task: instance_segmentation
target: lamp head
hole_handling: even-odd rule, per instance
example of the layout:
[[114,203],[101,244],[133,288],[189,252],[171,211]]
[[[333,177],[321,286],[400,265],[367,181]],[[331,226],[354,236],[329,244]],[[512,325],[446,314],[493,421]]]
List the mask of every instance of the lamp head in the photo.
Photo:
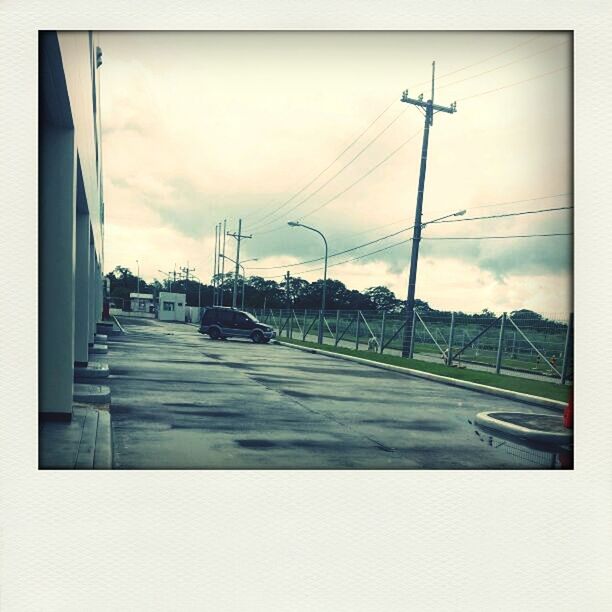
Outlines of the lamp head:
[[296,221],[290,221],[289,220],[288,225],[292,227],[296,227],[300,225],[300,223]]
[[466,209],[459,211],[453,214],[455,215],[452,216],[462,216],[466,214]]

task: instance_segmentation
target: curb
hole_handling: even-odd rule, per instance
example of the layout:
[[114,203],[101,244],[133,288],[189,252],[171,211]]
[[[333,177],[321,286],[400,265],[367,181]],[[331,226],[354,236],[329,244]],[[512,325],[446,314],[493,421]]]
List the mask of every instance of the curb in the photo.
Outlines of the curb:
[[445,376],[373,361],[353,356],[336,353],[329,351],[301,346],[276,340],[276,344],[312,353],[355,362],[361,364],[428,380],[487,394],[514,400],[529,404],[561,411],[565,409],[566,403],[555,400],[549,399],[472,382],[459,380]]
[[112,469],[112,441],[111,418],[109,411],[100,410],[98,414],[98,424],[94,454],[93,469]]
[[[501,411],[487,411],[476,414],[475,423],[482,427],[495,432],[504,433],[522,439],[530,441],[553,445],[557,444],[562,445],[571,443],[573,439],[573,431],[571,430],[561,433],[548,431],[540,429],[534,429],[514,423],[507,422],[497,416],[509,413]],[[562,417],[547,417],[557,419]]]

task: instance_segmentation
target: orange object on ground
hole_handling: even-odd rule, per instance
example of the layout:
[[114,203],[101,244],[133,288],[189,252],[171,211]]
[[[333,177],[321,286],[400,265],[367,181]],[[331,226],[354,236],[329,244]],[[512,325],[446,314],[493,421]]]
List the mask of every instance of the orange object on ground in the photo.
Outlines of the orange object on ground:
[[573,418],[574,414],[573,405],[573,387],[570,387],[569,394],[568,403],[564,411],[563,420],[563,424],[565,428],[573,428]]

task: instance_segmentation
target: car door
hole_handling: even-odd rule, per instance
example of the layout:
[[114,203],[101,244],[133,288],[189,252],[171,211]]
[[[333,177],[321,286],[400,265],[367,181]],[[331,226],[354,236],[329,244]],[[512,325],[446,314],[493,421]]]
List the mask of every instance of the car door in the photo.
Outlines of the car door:
[[229,310],[220,310],[219,312],[218,319],[221,329],[223,336],[230,336],[235,335],[234,320],[234,312]]
[[254,325],[252,321],[245,314],[241,312],[237,312],[235,315],[234,328],[235,326],[235,335],[239,337],[250,337]]

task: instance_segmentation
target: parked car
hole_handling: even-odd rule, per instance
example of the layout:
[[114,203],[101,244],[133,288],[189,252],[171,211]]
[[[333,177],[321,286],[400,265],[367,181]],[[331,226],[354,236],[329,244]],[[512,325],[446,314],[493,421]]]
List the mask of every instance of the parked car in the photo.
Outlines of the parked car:
[[199,329],[199,333],[205,334],[209,335],[211,339],[217,340],[231,337],[248,338],[257,343],[266,343],[276,336],[276,332],[269,326],[258,321],[254,316],[249,313],[228,307],[209,307],[204,310]]

